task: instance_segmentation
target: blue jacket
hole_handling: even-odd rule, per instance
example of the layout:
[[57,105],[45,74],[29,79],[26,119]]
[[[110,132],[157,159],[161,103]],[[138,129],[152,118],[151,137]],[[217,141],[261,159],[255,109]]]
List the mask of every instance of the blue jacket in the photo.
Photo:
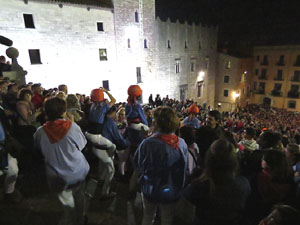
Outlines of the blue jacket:
[[105,117],[106,112],[110,109],[109,104],[103,103],[105,102],[102,102],[98,103],[93,103],[90,108],[89,117],[89,122],[97,123],[99,124],[103,124]]
[[200,128],[200,122],[196,117],[191,121],[189,121],[189,117],[186,117],[184,120],[184,125],[190,126],[197,129]]
[[130,142],[123,137],[119,131],[119,130],[115,121],[108,117],[106,117],[106,118],[103,125],[102,132],[102,136],[108,139],[116,145],[118,151],[119,150],[123,150],[127,148],[130,144]]
[[179,138],[179,146],[178,150],[174,149],[170,146],[159,139],[155,137],[157,133],[146,139],[140,144],[134,156],[134,163],[136,168],[142,175],[141,183],[144,196],[150,201],[160,203],[167,203],[175,201],[179,199],[184,186],[187,168],[187,157],[188,147],[183,139]]
[[142,123],[148,126],[148,123],[143,110],[140,104],[136,104],[130,105],[132,104],[126,104],[125,108],[126,118],[131,119],[133,119],[140,118]]

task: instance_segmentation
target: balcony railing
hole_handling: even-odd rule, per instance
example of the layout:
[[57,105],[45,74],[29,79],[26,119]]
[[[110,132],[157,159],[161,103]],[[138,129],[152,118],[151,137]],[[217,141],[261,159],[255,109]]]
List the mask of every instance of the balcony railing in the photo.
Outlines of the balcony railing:
[[296,67],[300,67],[300,62],[297,62],[293,65]]
[[283,62],[277,62],[276,65],[279,66],[285,66],[285,63]]
[[290,98],[299,98],[299,94],[300,94],[299,92],[290,92],[289,90],[287,97]]
[[261,80],[267,80],[267,76],[259,76],[258,79]]
[[264,61],[260,63],[260,65],[267,66],[268,65],[268,61]]
[[294,77],[290,80],[293,82],[300,82],[300,78],[294,78]]
[[274,80],[277,81],[283,81],[284,80],[283,77],[274,77]]
[[258,90],[254,91],[254,93],[259,94],[260,94],[264,95],[265,94],[265,90]]
[[280,91],[276,90],[272,90],[271,95],[275,97],[282,97],[283,95],[284,94]]

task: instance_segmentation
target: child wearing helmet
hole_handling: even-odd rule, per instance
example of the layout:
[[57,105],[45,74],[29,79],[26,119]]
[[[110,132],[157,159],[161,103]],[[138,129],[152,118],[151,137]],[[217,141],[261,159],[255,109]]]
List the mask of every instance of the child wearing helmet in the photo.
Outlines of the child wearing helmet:
[[[115,98],[104,88],[99,88],[91,91],[91,98],[92,104],[90,108],[88,119],[88,126],[87,131],[85,134],[88,140],[92,145],[92,150],[93,152],[99,160],[99,168],[103,168],[99,172],[99,179],[104,181],[101,194],[102,198],[106,198],[113,197],[115,193],[110,193],[110,183],[113,177],[114,173],[113,157],[117,146],[108,139],[102,136],[102,129],[105,117],[105,115],[109,110],[116,102]],[[104,93],[107,94],[110,99],[110,102],[106,102],[104,98]]]
[[194,128],[198,129],[200,126],[200,121],[198,120],[196,116],[199,112],[199,109],[196,104],[192,104],[188,109],[189,116],[184,119],[184,125],[193,127]]

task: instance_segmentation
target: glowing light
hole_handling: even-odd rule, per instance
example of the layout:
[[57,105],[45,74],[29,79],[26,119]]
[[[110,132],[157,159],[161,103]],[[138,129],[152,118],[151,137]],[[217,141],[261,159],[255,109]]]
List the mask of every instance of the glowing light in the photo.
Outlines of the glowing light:
[[244,74],[247,74],[248,72],[249,71],[244,71]]
[[239,93],[233,92],[233,96],[232,94],[234,100],[235,100],[241,95]]
[[204,71],[200,71],[198,75],[198,77],[197,81],[203,81],[204,80],[205,72]]

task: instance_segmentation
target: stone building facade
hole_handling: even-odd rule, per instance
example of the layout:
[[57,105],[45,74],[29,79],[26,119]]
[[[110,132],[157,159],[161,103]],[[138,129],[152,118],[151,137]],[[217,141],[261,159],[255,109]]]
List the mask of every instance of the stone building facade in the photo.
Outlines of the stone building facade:
[[[204,103],[213,106],[215,102],[215,89],[217,54],[217,28],[199,25],[167,21],[163,21],[155,17],[155,0],[106,0],[102,1],[90,0],[86,1],[56,0],[0,0],[0,34],[14,40],[14,47],[18,48],[20,53],[19,62],[28,72],[27,82],[41,82],[45,88],[50,88],[66,82],[71,93],[79,92],[88,94],[91,89],[101,86],[108,87],[119,101],[126,101],[126,90],[129,85],[138,83],[143,89],[144,102],[146,102],[150,93],[163,96],[167,95],[183,100],[187,98],[193,99],[199,103]],[[5,46],[0,46],[0,54],[4,54]]]

